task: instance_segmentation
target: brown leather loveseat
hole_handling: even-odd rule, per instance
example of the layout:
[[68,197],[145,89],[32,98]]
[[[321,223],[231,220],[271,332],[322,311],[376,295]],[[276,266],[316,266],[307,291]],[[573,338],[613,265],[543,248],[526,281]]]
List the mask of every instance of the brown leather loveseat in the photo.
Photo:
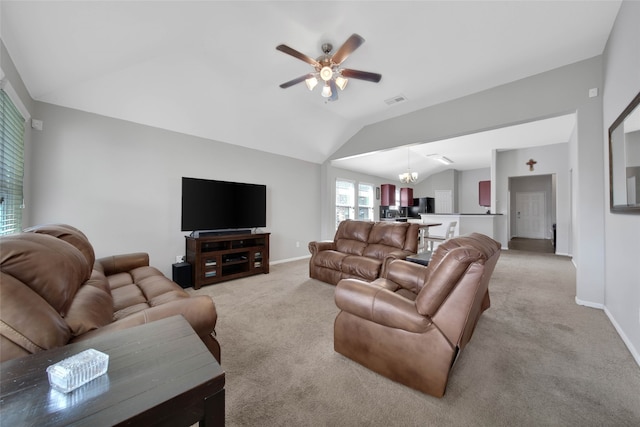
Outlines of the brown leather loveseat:
[[390,221],[386,222],[376,222],[345,220],[339,224],[333,241],[313,241],[309,243],[311,258],[309,264],[309,277],[335,285],[343,278],[357,278],[369,282],[375,280],[382,274],[387,262],[392,259],[404,259],[409,255],[417,252],[419,228],[420,224]]
[[114,331],[132,327],[175,315],[183,315],[218,361],[220,361],[220,347],[214,336],[217,314],[214,303],[209,296],[192,296],[149,264],[149,258],[146,252],[108,257],[95,260],[94,251],[86,236],[76,228],[66,225],[45,225],[31,228],[22,233],[4,236],[0,240],[0,361],[9,360]]
[[472,234],[450,239],[439,245],[433,254],[428,267],[402,260],[392,260],[382,277],[370,283],[354,279],[341,280],[336,287],[335,300],[340,311],[334,322],[334,347],[335,351],[392,380],[437,397],[443,396],[453,364],[460,352],[470,340],[480,316],[490,305],[488,284],[500,254],[501,244],[482,234]]

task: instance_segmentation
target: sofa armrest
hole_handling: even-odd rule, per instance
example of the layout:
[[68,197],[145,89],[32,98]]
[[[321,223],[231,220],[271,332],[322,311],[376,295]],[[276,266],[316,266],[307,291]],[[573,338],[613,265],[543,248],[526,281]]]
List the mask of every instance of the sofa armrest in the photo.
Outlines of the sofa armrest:
[[308,247],[311,254],[314,255],[322,251],[329,250],[335,250],[336,248],[335,242],[330,240],[326,240],[328,241],[313,241],[308,244]]
[[388,253],[385,257],[383,261],[382,266],[380,273],[380,277],[385,277],[390,262],[397,259],[402,260],[406,259],[408,256],[416,254],[414,252],[403,250],[395,250]]
[[101,258],[96,261],[96,265],[101,269],[105,276],[108,276],[124,272],[127,272],[139,267],[149,266],[149,254],[142,252],[133,253],[110,256]]
[[431,271],[428,267],[412,262],[404,260],[397,260],[391,259],[385,266],[385,268],[380,277],[393,282],[402,287],[411,291],[417,295],[427,282],[430,275]]
[[415,333],[424,333],[433,326],[430,317],[418,314],[414,302],[381,286],[376,285],[376,281],[369,283],[356,279],[343,279],[337,285],[335,293],[335,301],[338,308],[359,317],[387,327],[404,330]]

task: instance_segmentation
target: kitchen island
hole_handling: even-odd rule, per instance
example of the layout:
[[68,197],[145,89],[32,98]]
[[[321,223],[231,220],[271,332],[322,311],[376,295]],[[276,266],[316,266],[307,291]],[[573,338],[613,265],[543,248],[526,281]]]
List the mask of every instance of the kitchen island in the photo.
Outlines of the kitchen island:
[[442,225],[429,228],[429,235],[434,236],[445,236],[447,228],[450,222],[455,221],[457,222],[455,229],[455,236],[468,234],[474,232],[484,234],[497,240],[498,235],[505,217],[501,214],[451,213],[453,214],[420,214],[422,222],[429,223],[441,223]]

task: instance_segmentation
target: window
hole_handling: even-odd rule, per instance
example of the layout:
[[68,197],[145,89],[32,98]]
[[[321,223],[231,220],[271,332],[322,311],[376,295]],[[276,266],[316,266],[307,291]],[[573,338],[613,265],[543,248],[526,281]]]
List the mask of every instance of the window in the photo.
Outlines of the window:
[[340,222],[346,219],[356,219],[366,221],[374,221],[375,188],[373,184],[361,183],[357,183],[357,199],[356,196],[356,182],[342,179],[336,179],[336,230]]
[[374,205],[374,187],[372,184],[368,184],[360,183],[358,187],[358,220],[373,221],[374,219],[374,215],[373,211]]
[[348,219],[355,219],[355,187],[354,183],[355,182],[337,179],[336,182],[336,229],[341,221]]
[[21,231],[22,225],[23,191],[24,159],[23,155],[24,147],[24,119],[5,91],[0,89],[0,132],[1,136],[0,159],[0,235],[9,234]]

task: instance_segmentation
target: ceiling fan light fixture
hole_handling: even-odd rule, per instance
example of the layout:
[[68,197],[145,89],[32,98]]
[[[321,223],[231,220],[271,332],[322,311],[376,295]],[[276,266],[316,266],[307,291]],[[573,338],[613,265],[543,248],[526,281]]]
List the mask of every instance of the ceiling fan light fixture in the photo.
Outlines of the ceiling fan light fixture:
[[333,70],[328,66],[323,66],[320,71],[320,75],[321,79],[327,82],[333,77]]
[[327,98],[331,97],[332,93],[331,89],[328,83],[329,82],[326,82],[322,89],[321,95],[326,98]]
[[318,79],[314,76],[304,80],[307,87],[310,91],[312,91],[318,83]]
[[382,76],[377,73],[344,68],[340,65],[365,41],[362,37],[354,33],[344,42],[336,52],[332,55],[333,46],[329,43],[323,43],[321,47],[323,55],[315,59],[284,44],[276,46],[277,50],[302,61],[312,66],[314,71],[279,85],[282,90],[305,81],[307,88],[311,91],[320,83],[324,82],[321,92],[322,96],[330,101],[336,101],[338,97],[338,91],[346,88],[349,79],[355,79],[378,83]]
[[339,75],[339,76],[336,77],[335,81],[336,85],[340,90],[344,90],[348,82],[348,79],[345,78]]

